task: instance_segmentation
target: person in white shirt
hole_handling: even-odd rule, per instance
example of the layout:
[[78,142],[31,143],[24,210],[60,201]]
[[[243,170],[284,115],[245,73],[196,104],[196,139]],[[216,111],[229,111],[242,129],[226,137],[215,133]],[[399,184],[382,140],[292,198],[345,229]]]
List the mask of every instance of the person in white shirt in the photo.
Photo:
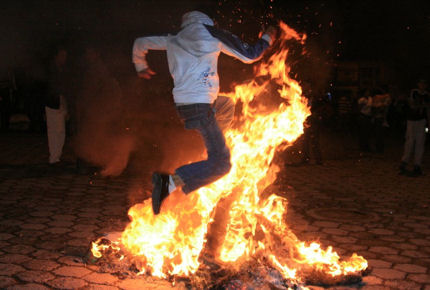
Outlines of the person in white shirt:
[[48,75],[48,90],[45,102],[45,108],[48,140],[49,156],[49,164],[55,164],[59,162],[62,154],[63,147],[65,142],[66,130],[67,104],[66,97],[68,93],[67,88],[67,74],[66,70],[67,52],[64,48],[60,47],[57,50],[52,63],[50,65]]
[[146,57],[148,50],[166,50],[169,68],[174,81],[173,97],[179,115],[184,122],[186,129],[197,130],[203,138],[207,151],[207,160],[192,163],[177,168],[174,174],[154,173],[152,179],[153,184],[152,203],[154,214],[158,214],[163,200],[174,190],[181,187],[182,191],[186,194],[211,183],[228,173],[231,167],[229,149],[226,145],[222,130],[229,126],[233,116],[234,104],[230,99],[218,97],[219,89],[219,79],[217,69],[218,58],[221,52],[236,58],[246,63],[251,63],[260,59],[263,53],[272,43],[276,34],[276,29],[270,26],[259,40],[253,45],[243,42],[236,36],[226,31],[215,28],[214,23],[206,14],[198,11],[192,11],[183,15],[181,29],[178,34],[174,35],[141,37],[135,40],[133,48],[133,61],[139,77],[149,80],[155,73],[147,66]]

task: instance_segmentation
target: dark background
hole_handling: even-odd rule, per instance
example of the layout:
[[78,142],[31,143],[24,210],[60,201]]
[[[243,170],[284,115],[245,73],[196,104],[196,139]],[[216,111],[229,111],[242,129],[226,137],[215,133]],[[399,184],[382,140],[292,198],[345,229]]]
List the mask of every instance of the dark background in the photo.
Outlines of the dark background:
[[250,40],[254,38],[260,25],[266,22],[281,19],[300,32],[306,32],[309,37],[308,45],[317,58],[323,58],[324,62],[332,63],[341,60],[375,60],[382,61],[396,68],[408,82],[422,74],[427,75],[430,64],[428,54],[430,47],[430,16],[429,5],[424,1],[292,1],[281,0],[239,1],[169,1],[163,0],[131,1],[50,1],[46,0],[32,1],[14,1],[6,0],[0,5],[1,33],[0,53],[1,53],[0,67],[3,72],[7,67],[20,68],[37,71],[36,66],[50,54],[53,46],[58,42],[65,42],[69,45],[79,46],[88,42],[100,46],[110,64],[114,66],[116,71],[124,73],[130,70],[130,50],[134,38],[148,34],[170,32],[178,29],[181,15],[188,10],[202,7],[213,14],[219,25]]
[[[119,0],[93,1],[84,0],[68,1],[31,0],[27,1],[3,0],[0,5],[0,81],[7,79],[8,72],[13,71],[17,84],[9,103],[0,104],[12,113],[22,113],[29,116],[32,131],[44,132],[44,95],[43,86],[46,79],[46,68],[57,46],[64,46],[68,52],[68,62],[74,76],[70,81],[74,89],[70,96],[83,99],[82,95],[94,95],[99,101],[89,100],[96,105],[89,109],[98,121],[112,122],[121,130],[107,134],[97,141],[93,136],[87,140],[96,145],[102,144],[110,148],[115,139],[126,157],[132,151],[141,153],[139,165],[154,159],[154,166],[168,170],[188,160],[189,156],[197,156],[200,139],[189,132],[185,133],[175,112],[171,92],[173,84],[169,74],[165,52],[150,52],[147,57],[151,68],[158,73],[150,81],[138,79],[131,60],[131,49],[135,38],[152,34],[175,32],[179,29],[182,14],[191,10],[201,10],[211,15],[219,27],[229,30],[250,42],[256,39],[263,26],[283,21],[300,33],[305,33],[309,37],[304,47],[292,43],[291,54],[292,76],[315,91],[344,90],[336,80],[336,70],[343,64],[369,62],[390,72],[381,82],[375,80],[374,85],[396,86],[405,96],[419,78],[429,78],[430,24],[430,5],[423,1],[309,1],[263,0],[241,1],[225,0],[213,1]],[[82,85],[85,68],[84,50],[90,46],[97,50],[110,77],[101,77],[100,81],[108,84],[119,83],[121,94],[82,92]],[[253,66],[244,64],[229,57],[221,55],[219,65],[221,91],[227,91],[236,83],[253,77]],[[107,108],[117,107],[116,114],[106,114],[98,104],[102,104]],[[121,148],[119,138],[124,136],[132,138],[130,144]],[[102,149],[88,145],[89,154],[97,155]],[[187,148],[192,151],[181,150],[180,155],[175,148]],[[119,154],[108,153],[108,157]]]

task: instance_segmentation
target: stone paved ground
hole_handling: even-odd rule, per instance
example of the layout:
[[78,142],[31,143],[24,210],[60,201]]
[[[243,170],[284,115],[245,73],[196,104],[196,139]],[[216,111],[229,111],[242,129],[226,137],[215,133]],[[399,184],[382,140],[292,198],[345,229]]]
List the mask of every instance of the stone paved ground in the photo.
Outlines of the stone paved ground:
[[[104,179],[94,176],[77,175],[73,168],[73,158],[66,149],[65,164],[59,168],[52,169],[44,164],[47,157],[45,138],[37,135],[11,134],[0,136],[0,289],[46,289],[50,288],[71,289],[167,289],[172,287],[168,282],[152,278],[132,279],[120,279],[116,276],[100,272],[96,266],[85,265],[81,259],[87,252],[90,242],[102,234],[123,229],[127,221],[127,209],[136,200],[143,198],[143,193],[134,194],[141,185],[139,179],[131,177]],[[281,190],[289,200],[288,222],[300,239],[308,241],[318,240],[325,246],[331,245],[343,256],[348,256],[354,252],[364,256],[373,269],[369,276],[365,277],[363,289],[430,289],[430,178],[426,176],[415,179],[396,175],[397,159],[389,154],[385,156],[361,156],[354,152],[347,158],[336,158],[326,161],[325,165],[287,166],[280,175],[279,183]],[[430,163],[428,151],[426,157],[427,171]],[[348,289],[343,286],[336,289]]]

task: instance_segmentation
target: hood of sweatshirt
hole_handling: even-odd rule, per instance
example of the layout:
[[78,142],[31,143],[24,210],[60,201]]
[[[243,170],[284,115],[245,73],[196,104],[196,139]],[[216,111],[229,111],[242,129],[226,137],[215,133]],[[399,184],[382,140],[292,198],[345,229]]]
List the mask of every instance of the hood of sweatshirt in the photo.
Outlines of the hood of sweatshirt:
[[206,25],[213,26],[214,24],[213,20],[210,17],[203,13],[198,11],[192,11],[185,13],[182,17],[182,21],[181,28],[184,28],[189,25],[195,23],[205,24]]
[[176,41],[179,46],[186,51],[192,55],[199,57],[211,53],[215,52],[217,49],[217,40],[212,37],[212,36],[206,28],[205,25],[212,26],[215,24],[206,14],[198,11],[192,11],[183,15],[181,27],[182,29],[176,36]]

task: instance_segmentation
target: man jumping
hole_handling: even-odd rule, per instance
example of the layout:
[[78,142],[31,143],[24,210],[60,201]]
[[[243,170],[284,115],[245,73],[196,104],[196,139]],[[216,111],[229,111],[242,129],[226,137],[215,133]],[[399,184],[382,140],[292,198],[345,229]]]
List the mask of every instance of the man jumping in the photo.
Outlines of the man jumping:
[[217,71],[217,63],[220,51],[247,63],[251,63],[260,59],[263,53],[272,43],[276,34],[276,29],[270,26],[258,41],[252,45],[243,42],[237,37],[226,31],[215,28],[214,23],[206,14],[198,11],[185,13],[182,18],[181,31],[175,35],[142,37],[135,40],[133,48],[133,59],[139,78],[150,79],[155,73],[147,66],[146,57],[148,50],[167,50],[167,54],[169,69],[174,81],[173,97],[180,118],[184,121],[185,128],[197,130],[203,138],[207,152],[207,160],[197,162],[182,166],[176,169],[173,175],[154,173],[152,177],[153,186],[152,197],[153,214],[158,214],[163,200],[174,190],[181,187],[182,191],[186,194],[211,183],[228,173],[231,167],[229,149],[226,144],[223,132],[230,124],[234,114],[234,103],[226,97],[218,97],[219,87],[219,79]]

